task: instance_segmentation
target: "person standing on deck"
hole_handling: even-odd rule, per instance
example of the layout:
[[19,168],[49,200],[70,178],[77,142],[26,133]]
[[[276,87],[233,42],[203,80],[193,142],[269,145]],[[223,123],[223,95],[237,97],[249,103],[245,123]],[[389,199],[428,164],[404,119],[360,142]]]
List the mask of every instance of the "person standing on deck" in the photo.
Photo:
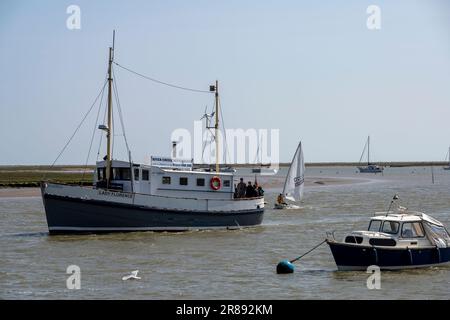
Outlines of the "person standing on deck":
[[256,197],[256,191],[251,181],[249,181],[247,186],[246,189],[246,198],[251,198]]
[[246,195],[246,185],[243,181],[243,178],[240,178],[240,181],[237,186],[237,197],[240,198],[244,198]]

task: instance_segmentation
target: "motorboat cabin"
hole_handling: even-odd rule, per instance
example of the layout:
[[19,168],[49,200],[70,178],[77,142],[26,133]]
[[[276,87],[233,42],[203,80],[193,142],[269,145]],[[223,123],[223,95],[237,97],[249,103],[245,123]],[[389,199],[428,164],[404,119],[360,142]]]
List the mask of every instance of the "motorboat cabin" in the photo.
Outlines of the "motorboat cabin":
[[422,267],[446,263],[450,262],[450,235],[442,223],[428,215],[420,212],[410,211],[400,206],[397,212],[380,212],[371,218],[367,230],[361,231],[354,231],[346,234],[341,242],[336,241],[333,236],[328,236],[327,241],[339,270],[366,270],[368,266],[375,265],[383,269],[397,269]]

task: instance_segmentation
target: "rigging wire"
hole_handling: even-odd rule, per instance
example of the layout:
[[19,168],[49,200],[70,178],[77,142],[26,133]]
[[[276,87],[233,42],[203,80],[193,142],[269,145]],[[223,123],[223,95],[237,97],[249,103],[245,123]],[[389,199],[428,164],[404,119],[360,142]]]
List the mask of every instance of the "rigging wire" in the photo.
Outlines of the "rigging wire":
[[93,130],[91,139],[87,156],[81,180],[80,181],[81,184],[84,179],[85,175],[92,147],[95,135],[95,131],[97,130],[97,125],[100,113],[105,90],[104,91],[105,87],[103,87],[101,96],[98,110],[96,118],[94,125],[94,129]]
[[224,163],[225,165],[227,157],[231,160],[230,158],[231,158],[229,154],[228,146],[226,138],[226,134],[225,129],[224,119],[222,111],[222,107],[220,99],[219,100],[219,104],[220,116],[222,123],[223,131],[224,143],[225,151],[224,158],[225,156]]
[[113,61],[114,64],[123,69],[129,72],[139,76],[153,82],[164,85],[174,88],[193,92],[202,93],[206,93],[210,94],[214,92],[204,90],[194,89],[177,85],[172,84],[144,75],[119,64],[120,63],[114,62]]
[[[84,122],[96,104],[104,89],[106,85],[107,81],[105,81],[100,91],[96,97],[94,101],[86,113],[83,117],[81,121],[78,125],[73,133],[56,158],[52,164],[49,169],[53,168],[55,164],[64,152]],[[46,171],[41,179],[45,179],[46,175]]]
[[[120,101],[118,93],[117,84],[117,80],[113,82],[113,89],[116,101],[117,106],[118,108],[118,112],[123,134],[124,140],[128,154],[129,157],[130,153],[130,150],[126,135],[125,129]],[[116,79],[115,76],[114,68],[112,68],[113,77]]]
[[[100,135],[99,148],[98,146],[97,159],[96,158],[97,162],[99,157],[103,138],[103,133],[101,132],[98,134]],[[107,108],[105,105],[105,109],[103,119],[103,124],[107,123],[106,122]]]
[[[111,113],[112,123],[112,131],[110,128],[110,133],[109,133],[112,140],[111,151],[111,162],[113,159],[114,150],[115,142],[115,136],[114,132],[115,128],[115,124],[114,109],[113,109]],[[111,107],[112,109],[112,106]]]
[[[214,134],[211,129],[211,120],[208,115],[205,118],[205,128],[209,133],[211,137],[211,141],[209,141],[206,139],[204,139],[204,135],[201,136],[203,146],[202,147],[202,162],[205,160],[204,157],[205,150],[208,145],[209,147],[209,162],[211,162],[211,145],[215,138]],[[207,108],[206,106],[205,113],[207,112]]]
[[363,157],[365,154],[365,152],[367,148],[368,140],[367,140],[364,146],[364,148],[360,158],[359,162],[361,162]]

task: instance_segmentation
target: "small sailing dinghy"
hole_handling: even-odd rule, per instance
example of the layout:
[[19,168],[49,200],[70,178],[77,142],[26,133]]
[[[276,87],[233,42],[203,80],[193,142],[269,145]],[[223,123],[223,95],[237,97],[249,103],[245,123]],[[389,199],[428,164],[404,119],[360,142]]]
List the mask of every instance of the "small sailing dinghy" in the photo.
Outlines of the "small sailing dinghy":
[[288,171],[284,185],[283,191],[279,196],[274,208],[275,209],[298,209],[302,207],[284,202],[284,198],[291,201],[297,202],[301,200],[303,196],[304,180],[304,176],[305,168],[302,148],[301,141],[298,146]]
[[[372,265],[376,265],[382,270],[390,270],[425,267],[446,264],[450,263],[450,235],[443,224],[425,213],[411,211],[399,205],[396,211],[379,212],[371,219],[367,230],[351,232],[345,235],[342,241],[335,240],[334,235],[330,234],[326,241],[330,248],[338,269],[343,271],[354,270],[365,270]],[[398,198],[394,197],[391,203]]]
[[370,162],[370,136],[368,136],[367,141],[364,147],[363,152],[360,158],[359,162],[361,163],[361,162],[367,147],[367,166],[359,166],[358,168],[361,174],[362,173],[382,173],[384,168]]

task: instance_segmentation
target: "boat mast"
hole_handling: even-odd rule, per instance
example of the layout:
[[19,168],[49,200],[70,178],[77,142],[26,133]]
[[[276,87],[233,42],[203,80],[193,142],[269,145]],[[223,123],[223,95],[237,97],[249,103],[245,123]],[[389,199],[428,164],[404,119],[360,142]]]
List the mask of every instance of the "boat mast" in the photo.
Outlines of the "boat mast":
[[218,86],[218,82],[216,79],[215,86],[215,136],[216,156],[216,173],[219,173],[220,169],[219,164],[219,99]]
[[106,187],[109,188],[110,184],[111,176],[110,178],[111,172],[111,158],[112,132],[113,128],[112,119],[112,84],[113,80],[112,75],[112,65],[114,57],[114,45],[115,31],[113,31],[113,43],[112,47],[109,47],[109,55],[108,78],[108,113],[107,136],[107,144],[106,167]]

